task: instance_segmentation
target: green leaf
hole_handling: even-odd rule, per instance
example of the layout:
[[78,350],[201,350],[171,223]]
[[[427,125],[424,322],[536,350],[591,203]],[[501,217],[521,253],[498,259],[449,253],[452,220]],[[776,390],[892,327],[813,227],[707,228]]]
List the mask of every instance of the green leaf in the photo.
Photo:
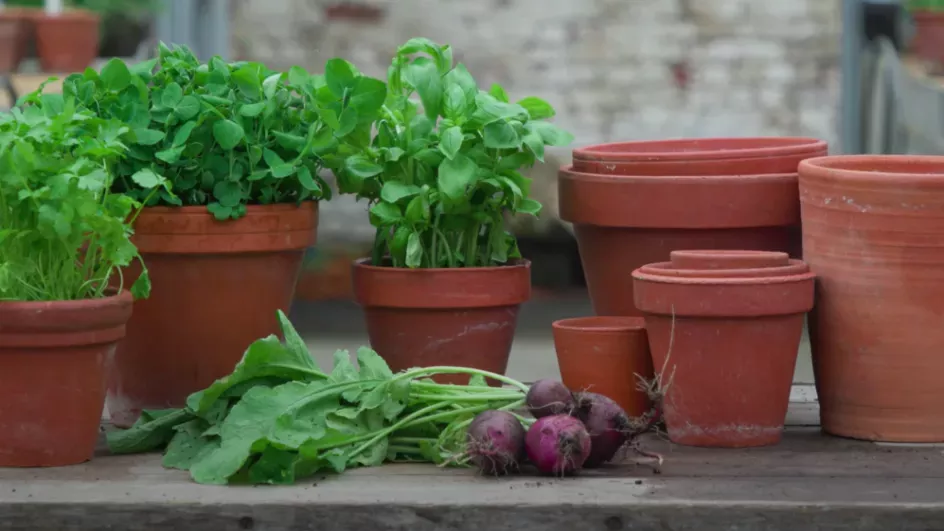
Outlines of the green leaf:
[[[548,119],[555,116],[555,111],[551,105],[542,99],[535,97],[527,97],[516,102],[527,110],[532,120]],[[507,98],[503,101],[507,101]]]
[[174,164],[179,161],[185,146],[177,146],[169,149],[158,152],[154,155],[158,159],[169,164]]
[[405,265],[410,268],[416,268],[421,266],[423,255],[423,248],[421,238],[418,232],[411,233],[407,244]]
[[207,209],[217,220],[224,221],[231,218],[234,214],[234,210],[232,207],[223,205],[218,202],[212,202],[207,205]]
[[348,61],[338,58],[328,60],[325,66],[325,81],[330,91],[339,98],[344,97],[346,92],[354,88],[357,75],[355,68]]
[[443,97],[443,86],[441,77],[436,65],[432,62],[421,58],[414,61],[404,71],[404,79],[415,88],[421,99],[426,116],[433,119],[439,115],[441,109]]
[[466,95],[460,86],[455,84],[447,85],[445,92],[443,108],[443,114],[448,118],[457,122],[466,113],[468,106]]
[[256,102],[258,103],[248,104],[242,105],[239,110],[239,114],[242,116],[252,118],[259,116],[266,107],[266,102]]
[[383,166],[378,165],[362,155],[355,155],[345,160],[344,167],[345,169],[352,174],[362,178],[370,178],[383,172]]
[[135,300],[141,300],[149,298],[152,286],[150,280],[148,269],[143,269],[141,273],[132,285],[130,289],[130,292]]
[[524,127],[531,132],[539,134],[545,145],[558,146],[568,146],[574,139],[573,135],[563,130],[548,122],[529,122]]
[[522,141],[512,125],[504,121],[497,121],[489,124],[484,127],[484,144],[486,148],[501,149],[516,149],[520,147]]
[[321,187],[317,181],[315,181],[309,168],[305,166],[300,166],[297,171],[297,176],[299,183],[304,189],[314,192],[321,192]]
[[222,149],[229,151],[233,149],[245,138],[245,133],[240,125],[230,120],[220,120],[213,125],[213,136]]
[[189,95],[182,98],[175,108],[174,111],[177,117],[184,121],[189,120],[197,115],[200,110],[200,102],[198,98]]
[[231,208],[236,206],[242,202],[243,196],[243,190],[239,183],[227,180],[223,180],[216,183],[213,188],[213,195],[222,206]]
[[536,217],[538,216],[542,208],[542,204],[533,199],[527,198],[522,200],[520,204],[516,210],[522,213],[530,214]]
[[403,217],[401,209],[396,204],[385,202],[380,202],[370,207],[370,220],[372,225],[377,226],[385,226],[394,225],[400,221]]
[[263,82],[263,92],[265,97],[270,100],[274,97],[279,88],[281,80],[282,74],[275,73],[269,76]]
[[439,149],[448,159],[453,159],[461,148],[463,140],[463,135],[461,127],[457,126],[453,126],[445,130],[441,135]]
[[[489,90],[489,94],[501,102],[509,103],[509,98],[505,90],[501,85],[497,84],[493,84]],[[518,103],[521,104],[521,102]]]
[[172,109],[176,107],[183,97],[183,90],[179,84],[174,81],[165,87],[162,97],[162,104],[166,107]]
[[306,139],[298,135],[286,133],[279,131],[272,131],[273,136],[276,138],[280,146],[286,149],[300,153],[305,147],[306,143]]
[[184,146],[189,139],[193,131],[197,125],[197,121],[190,121],[180,127],[174,137],[173,142],[174,147]]
[[114,454],[126,454],[147,452],[161,448],[167,444],[175,435],[174,427],[194,419],[194,415],[185,409],[156,411],[154,412],[144,411],[138,422],[128,430],[106,432],[106,437],[109,451]]
[[299,66],[293,66],[289,69],[288,76],[288,80],[290,84],[299,87],[303,87],[307,86],[311,75],[303,68]]
[[272,168],[286,164],[285,161],[275,152],[267,148],[263,149],[263,158],[268,166]]
[[209,426],[206,421],[199,419],[194,419],[174,427],[176,433],[167,446],[162,462],[162,466],[172,469],[189,470],[192,465],[210,452],[217,448],[219,444],[216,440],[202,436]]
[[354,130],[357,125],[358,118],[357,111],[352,107],[346,107],[341,113],[338,118],[338,126],[336,132],[335,131],[336,136],[341,137],[348,135]]
[[522,138],[522,143],[530,149],[536,159],[541,162],[544,162],[545,142],[539,133],[531,131],[525,134]]
[[145,168],[138,171],[130,178],[139,186],[145,189],[151,189],[162,186],[166,183],[166,179],[160,175],[156,174],[153,170]]
[[438,185],[442,192],[448,197],[452,199],[459,199],[465,195],[467,187],[474,182],[477,168],[476,164],[468,157],[460,153],[456,155],[453,159],[447,159],[439,166],[438,179]]
[[273,177],[280,179],[290,176],[296,173],[297,169],[294,165],[286,163],[271,168],[271,172]]
[[426,194],[422,194],[415,197],[408,203],[405,214],[408,221],[415,223],[429,221],[430,217],[430,206]]
[[359,117],[374,117],[383,105],[386,98],[387,91],[386,84],[382,81],[370,77],[362,76],[357,79],[351,94],[349,104],[356,112]]
[[113,58],[106,63],[101,72],[100,77],[106,88],[111,91],[120,92],[131,84],[131,73],[125,63],[121,59]]
[[238,89],[248,97],[252,99],[261,99],[263,96],[263,89],[257,69],[248,65],[232,72],[232,79]]
[[389,181],[383,184],[380,196],[386,203],[396,203],[402,199],[414,196],[421,191],[419,187],[415,185],[403,183],[399,181]]
[[165,133],[162,131],[147,129],[138,129],[134,131],[135,142],[139,145],[148,146],[157,144],[165,138]]

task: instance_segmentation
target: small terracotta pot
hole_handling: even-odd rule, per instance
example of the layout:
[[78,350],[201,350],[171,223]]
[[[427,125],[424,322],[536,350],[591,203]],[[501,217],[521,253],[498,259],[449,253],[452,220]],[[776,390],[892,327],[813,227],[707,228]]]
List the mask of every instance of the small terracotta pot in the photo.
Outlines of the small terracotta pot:
[[113,356],[116,344],[125,334],[125,324],[132,313],[132,298],[128,292],[106,298],[76,301],[26,302],[0,302],[0,467],[43,467],[72,465],[91,460],[97,443],[105,394],[105,375],[107,360]]
[[944,11],[930,10],[913,11],[912,16],[915,26],[915,34],[910,44],[911,49],[915,55],[924,60],[940,63],[944,63]]
[[0,8],[0,73],[11,73],[16,71],[26,53],[27,46],[34,33],[33,17],[29,14],[28,10],[9,8]]
[[805,315],[813,306],[814,276],[803,262],[789,259],[786,253],[747,251],[673,251],[671,261],[644,266],[633,273],[636,305],[644,312],[655,371],[662,372],[662,383],[668,385],[664,411],[669,438],[676,444],[735,448],[776,444],[781,438]]
[[797,180],[796,173],[756,175],[676,176],[628,176],[581,173],[567,166],[559,171],[560,218],[573,223],[590,296],[596,315],[640,315],[633,302],[633,285],[628,277],[634,269],[646,264],[668,260],[670,251],[687,248],[718,249],[749,249],[786,252],[795,257],[801,256]]
[[744,175],[795,173],[798,163],[803,159],[827,154],[827,144],[823,141],[811,138],[777,137],[740,138],[674,139],[670,140],[621,142],[589,146],[573,150],[573,170],[577,172],[611,175],[667,176]]
[[653,372],[644,319],[637,317],[597,316],[559,320],[553,323],[553,335],[562,381],[572,391],[592,391],[614,399],[630,416],[639,417],[650,409],[651,403],[646,393],[638,390],[638,377],[652,379]]
[[[355,299],[364,309],[370,344],[387,362],[394,372],[416,367],[443,366],[469,367],[501,374],[506,372],[520,305],[531,297],[530,262],[525,259],[499,267],[415,269],[371,266],[368,258],[353,262],[353,286]],[[468,375],[438,376],[436,382],[468,384]]]
[[944,385],[940,382],[944,369],[944,330],[941,326],[944,298],[944,157],[905,156],[847,156],[812,159],[799,165],[804,239],[808,264],[817,275],[817,306],[810,318],[810,336],[822,426],[827,433],[868,440],[927,443],[944,442]]
[[58,15],[38,14],[34,19],[39,59],[45,73],[68,73],[81,72],[92,64],[98,55],[100,36],[100,16],[94,12],[82,10],[68,10]]
[[[130,426],[139,416],[141,409],[158,409],[184,406],[187,397],[231,372],[249,345],[256,340],[278,332],[277,309],[289,312],[305,249],[315,243],[317,220],[317,204],[249,206],[245,218],[219,222],[203,207],[147,207],[136,221],[134,240],[149,270],[153,287],[150,298],[135,302],[135,313],[128,325],[128,336],[119,347],[110,377],[107,404],[113,423],[120,427]],[[137,270],[125,274],[126,284],[138,276]]]

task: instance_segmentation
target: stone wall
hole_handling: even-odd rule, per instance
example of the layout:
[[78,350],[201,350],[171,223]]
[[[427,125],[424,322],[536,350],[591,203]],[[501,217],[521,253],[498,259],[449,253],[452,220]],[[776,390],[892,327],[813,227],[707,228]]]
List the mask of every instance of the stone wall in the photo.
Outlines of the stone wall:
[[[464,62],[481,84],[501,83],[513,97],[542,96],[558,109],[557,123],[575,133],[578,144],[650,138],[764,135],[810,135],[836,142],[840,16],[840,0],[363,0],[354,4],[337,0],[234,0],[233,43],[236,58],[260,60],[274,68],[300,64],[316,72],[329,57],[344,56],[372,75],[383,76],[393,49],[411,36],[422,36],[453,45],[458,60]],[[537,190],[552,215],[557,206],[553,166],[536,169]],[[556,154],[561,162],[569,156],[566,150]]]

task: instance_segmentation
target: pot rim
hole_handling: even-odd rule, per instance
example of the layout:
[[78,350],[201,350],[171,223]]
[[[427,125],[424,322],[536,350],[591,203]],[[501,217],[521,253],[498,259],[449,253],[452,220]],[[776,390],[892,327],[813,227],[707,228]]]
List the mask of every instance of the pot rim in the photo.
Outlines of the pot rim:
[[[677,276],[661,274],[660,270],[672,271],[670,262],[661,262],[643,266],[633,271],[632,278],[642,281],[665,284],[737,286],[786,284],[811,281],[817,277],[814,272],[807,270],[801,273],[798,267],[772,268],[775,272],[764,268],[720,270],[712,270],[703,276]],[[732,276],[719,276],[724,272],[739,273],[745,275],[740,277]],[[772,275],[749,276],[752,272],[760,274],[768,270]],[[780,274],[785,268],[797,272],[792,274]],[[702,272],[695,270],[677,270],[681,272]],[[804,263],[798,260],[791,260],[791,262]]]
[[646,330],[644,317],[636,316],[584,316],[557,320],[552,323],[552,329],[562,330],[570,332],[585,333],[591,334],[601,332],[634,332]]
[[[197,214],[204,213],[208,216],[213,216],[207,209],[207,205],[200,205],[196,206],[147,206],[142,209],[142,216],[144,213],[165,214]],[[305,200],[301,204],[291,203],[255,204],[246,205],[247,213],[254,212],[279,211],[288,211],[305,208],[311,204],[317,204],[321,202],[317,200]],[[238,220],[224,220],[223,223],[240,221]]]
[[462,272],[467,273],[478,273],[499,270],[506,270],[512,268],[530,268],[531,264],[530,260],[523,258],[511,260],[505,264],[496,266],[476,267],[436,268],[404,268],[389,266],[375,266],[368,263],[373,259],[370,257],[363,257],[353,260],[353,267],[367,271],[388,273],[394,271],[409,275],[416,275],[436,273],[443,274],[454,274]]
[[[612,162],[640,162],[719,161],[739,158],[748,159],[787,156],[825,150],[829,147],[826,142],[812,137],[720,137],[716,138],[681,138],[673,139],[603,143],[573,150],[573,159]],[[752,144],[759,144],[755,146],[736,148],[725,148],[725,144]],[[670,150],[674,146],[691,146],[695,149],[681,150]],[[661,146],[661,150],[651,149]]]
[[[812,177],[852,183],[890,185],[913,185],[944,188],[944,156],[921,155],[835,155],[806,159],[800,162],[798,169],[801,179]],[[877,169],[859,169],[864,166],[873,166]],[[921,171],[920,168],[927,168],[934,171]],[[906,171],[910,165],[913,171]]]
[[703,183],[710,182],[722,184],[737,184],[749,181],[764,182],[783,180],[796,180],[798,175],[796,172],[788,173],[748,174],[738,175],[627,175],[592,173],[575,170],[573,164],[561,166],[558,172],[559,176],[569,178],[580,181],[619,184],[631,183],[650,184],[657,184],[669,180],[675,183]]
[[42,301],[0,302],[0,336],[3,340],[0,352],[5,348],[54,348],[106,343],[118,340],[125,335],[125,325],[131,316],[134,300],[129,290],[123,289],[120,293],[110,290],[114,295],[101,298],[64,301]]

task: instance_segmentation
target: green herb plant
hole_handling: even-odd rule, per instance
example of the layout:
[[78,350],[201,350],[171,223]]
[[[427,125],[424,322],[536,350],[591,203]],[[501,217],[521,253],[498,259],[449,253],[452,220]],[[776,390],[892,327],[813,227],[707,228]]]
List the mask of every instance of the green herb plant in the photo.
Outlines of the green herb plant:
[[[248,483],[288,484],[322,471],[341,473],[348,468],[404,461],[434,462],[443,465],[466,464],[460,457],[465,447],[466,429],[476,414],[489,409],[513,410],[522,406],[528,387],[515,380],[471,368],[449,367],[416,368],[393,374],[381,357],[369,348],[358,349],[356,368],[347,351],[337,351],[332,372],[322,372],[314,362],[306,346],[281,310],[278,314],[285,342],[273,335],[252,344],[232,374],[190,396],[184,409],[147,411],[131,429],[108,434],[108,444],[113,453],[138,453],[164,448],[163,466],[190,471],[193,480],[205,484]],[[469,374],[469,385],[442,385],[427,379],[436,374]],[[496,388],[486,385],[486,376],[507,384],[511,388]],[[534,421],[521,419],[526,427]]]
[[[322,157],[335,153],[339,138],[350,134],[359,123],[372,123],[383,103],[385,92],[382,81],[370,82],[352,70],[350,84],[364,88],[371,85],[372,95],[367,98],[348,93],[335,94],[326,84],[324,76],[313,76],[297,66],[286,73],[272,72],[260,63],[242,62],[228,63],[216,56],[203,65],[187,47],[169,48],[161,43],[157,59],[130,67],[119,59],[111,59],[99,73],[90,69],[65,79],[63,92],[102,116],[121,120],[133,133],[128,156],[119,164],[116,190],[151,205],[188,206],[205,205],[218,220],[235,219],[245,215],[247,205],[300,202],[330,198],[331,190],[318,174],[324,165]],[[143,171],[168,179],[175,193],[163,191],[153,196],[128,177]],[[350,107],[348,114],[334,113],[332,108]]]
[[342,164],[332,166],[338,176],[339,190],[369,200],[370,221],[376,228],[372,264],[416,268],[497,266],[520,256],[515,238],[504,229],[504,215],[519,213],[538,215],[542,205],[529,197],[530,181],[519,172],[544,158],[545,146],[567,146],[574,137],[545,120],[556,113],[549,103],[533,96],[511,103],[504,89],[494,84],[488,92],[481,90],[463,64],[453,65],[452,49],[418,37],[400,47],[389,69],[386,100],[369,145],[346,145],[347,155]]
[[[43,95],[41,89],[25,97],[22,106],[0,115],[0,301],[47,301],[101,298],[108,294],[109,281],[117,276],[119,289],[123,287],[120,269],[141,258],[130,240],[132,224],[142,204],[131,197],[111,192],[115,168],[121,163],[131,131],[119,121],[101,119],[88,109],[78,110],[74,98],[53,94]],[[129,177],[143,193],[153,196],[160,191],[169,193],[166,180],[151,172],[140,171]],[[143,271],[130,290],[137,298],[146,297],[150,289],[147,271],[142,262]]]

